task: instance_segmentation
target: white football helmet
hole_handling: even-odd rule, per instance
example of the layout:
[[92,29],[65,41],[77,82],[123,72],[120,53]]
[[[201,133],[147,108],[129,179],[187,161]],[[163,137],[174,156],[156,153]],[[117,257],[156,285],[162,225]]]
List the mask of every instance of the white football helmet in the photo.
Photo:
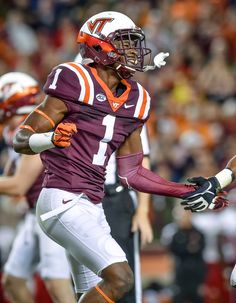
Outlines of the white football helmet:
[[[93,62],[107,66],[108,66],[116,70],[122,78],[128,78],[133,75],[137,71],[145,72],[145,67],[150,63],[151,55],[151,50],[146,47],[145,36],[142,30],[136,26],[132,20],[122,13],[110,11],[106,11],[101,13],[100,13],[93,16],[85,22],[79,32],[77,41],[80,45],[80,52],[84,63],[88,62],[89,63]],[[115,67],[113,63],[119,63],[115,65]]]
[[36,105],[36,97],[40,91],[39,86],[37,81],[30,76],[24,73],[18,72],[11,72],[7,73],[0,77],[0,122],[4,122],[4,120],[13,116],[14,115],[21,115],[30,113]]

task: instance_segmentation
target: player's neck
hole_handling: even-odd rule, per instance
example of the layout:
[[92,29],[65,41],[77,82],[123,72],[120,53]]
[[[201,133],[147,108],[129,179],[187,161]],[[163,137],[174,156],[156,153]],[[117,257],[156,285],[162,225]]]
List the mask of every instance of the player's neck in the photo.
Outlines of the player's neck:
[[117,87],[121,80],[120,78],[114,70],[109,68],[104,69],[104,68],[97,67],[96,69],[97,71],[98,76],[103,80],[112,92],[115,92]]

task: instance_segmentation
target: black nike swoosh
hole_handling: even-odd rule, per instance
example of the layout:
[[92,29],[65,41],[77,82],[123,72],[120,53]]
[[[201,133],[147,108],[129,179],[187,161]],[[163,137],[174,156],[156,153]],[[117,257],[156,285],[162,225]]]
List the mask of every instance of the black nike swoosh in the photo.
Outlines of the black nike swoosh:
[[64,200],[63,198],[62,203],[65,204],[73,200],[73,199],[68,200]]

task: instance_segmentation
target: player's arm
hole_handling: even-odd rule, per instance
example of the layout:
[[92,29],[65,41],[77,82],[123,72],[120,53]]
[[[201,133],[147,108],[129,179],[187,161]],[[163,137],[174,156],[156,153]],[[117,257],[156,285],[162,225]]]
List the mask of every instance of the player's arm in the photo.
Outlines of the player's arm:
[[[137,192],[138,198],[138,204],[134,215],[132,219],[132,232],[140,231],[141,245],[142,246],[152,242],[153,238],[153,232],[149,217],[150,199],[150,194],[141,192]],[[150,161],[148,156],[144,156],[143,159],[142,163],[143,167],[150,169]]]
[[72,123],[60,123],[64,117],[67,112],[67,107],[64,102],[56,98],[50,96],[46,96],[45,100],[31,113],[20,127],[16,134],[14,138],[13,145],[16,152],[26,154],[32,154],[39,153],[45,150],[52,148],[56,146],[61,147],[66,147],[70,145],[70,140],[72,135],[76,132],[76,126]]
[[220,191],[229,185],[234,181],[236,174],[236,154],[235,156],[231,158],[224,169],[219,172],[214,176],[207,179],[212,181],[212,187],[213,185],[216,189],[216,193]]
[[[236,154],[235,156],[231,158],[227,164],[225,169],[226,169],[230,170],[231,174],[229,174],[229,179],[228,177],[227,182],[228,184],[224,186],[230,185],[229,184],[235,179],[236,173]],[[219,174],[222,172],[217,173]],[[224,172],[224,171],[225,170],[221,171]]]
[[27,155],[22,155],[19,161],[15,172],[14,175],[10,176],[1,176],[0,179],[0,194],[13,195],[21,195],[19,196],[25,195],[25,193],[29,190],[36,180],[41,172],[42,172],[43,166],[39,155],[35,155],[31,156]]
[[194,186],[188,186],[183,184],[172,182],[162,178],[158,175],[147,169],[142,166],[143,157],[141,141],[140,136],[140,129],[137,129],[128,137],[119,149],[117,153],[117,157],[118,173],[122,184],[141,192],[181,198],[185,197],[189,193],[195,190]]
[[231,158],[224,169],[219,172],[214,176],[208,179],[216,181],[215,184],[215,185],[217,189],[216,191],[218,192],[220,191],[229,185],[234,181],[236,174],[236,154],[235,156]]

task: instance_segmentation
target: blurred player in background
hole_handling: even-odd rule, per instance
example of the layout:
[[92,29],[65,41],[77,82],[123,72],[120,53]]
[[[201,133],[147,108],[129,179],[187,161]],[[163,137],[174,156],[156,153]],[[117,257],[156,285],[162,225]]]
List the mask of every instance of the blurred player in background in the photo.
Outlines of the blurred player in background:
[[16,129],[26,116],[30,112],[36,107],[36,100],[40,92],[38,84],[32,77],[26,74],[18,72],[11,72],[0,77],[0,93],[1,101],[0,105],[1,121],[4,125],[3,136],[8,149],[9,160],[5,170],[5,176],[0,176],[0,194],[15,196],[25,196],[29,209],[25,216],[25,219],[16,237],[8,259],[4,268],[3,282],[5,290],[13,303],[34,303],[33,295],[28,288],[27,281],[32,278],[33,274],[38,270],[44,280],[53,302],[76,302],[72,288],[69,265],[65,254],[65,250],[45,235],[39,226],[36,219],[35,212],[35,204],[42,186],[43,174],[43,166],[41,161],[39,155],[30,156],[26,155],[19,156],[12,148],[12,140]]
[[[191,193],[195,192],[195,187],[168,181],[142,166],[143,156],[140,134],[142,127],[148,118],[150,106],[150,96],[140,84],[130,78],[138,71],[144,72],[150,69],[151,50],[146,47],[144,32],[136,26],[130,18],[123,14],[115,12],[103,12],[92,17],[81,27],[78,37],[83,64],[72,62],[61,64],[54,68],[50,74],[44,87],[46,98],[26,119],[14,137],[14,149],[18,152],[26,154],[41,153],[41,158],[46,169],[43,187],[37,203],[37,215],[40,225],[47,235],[65,248],[69,256],[76,290],[80,303],[110,303],[118,301],[133,287],[133,274],[124,252],[111,235],[101,202],[104,196],[105,170],[111,154],[116,151],[119,178],[124,185],[142,192],[185,198]],[[91,286],[98,277],[103,278],[95,287]],[[212,198],[203,197],[213,203]]]

